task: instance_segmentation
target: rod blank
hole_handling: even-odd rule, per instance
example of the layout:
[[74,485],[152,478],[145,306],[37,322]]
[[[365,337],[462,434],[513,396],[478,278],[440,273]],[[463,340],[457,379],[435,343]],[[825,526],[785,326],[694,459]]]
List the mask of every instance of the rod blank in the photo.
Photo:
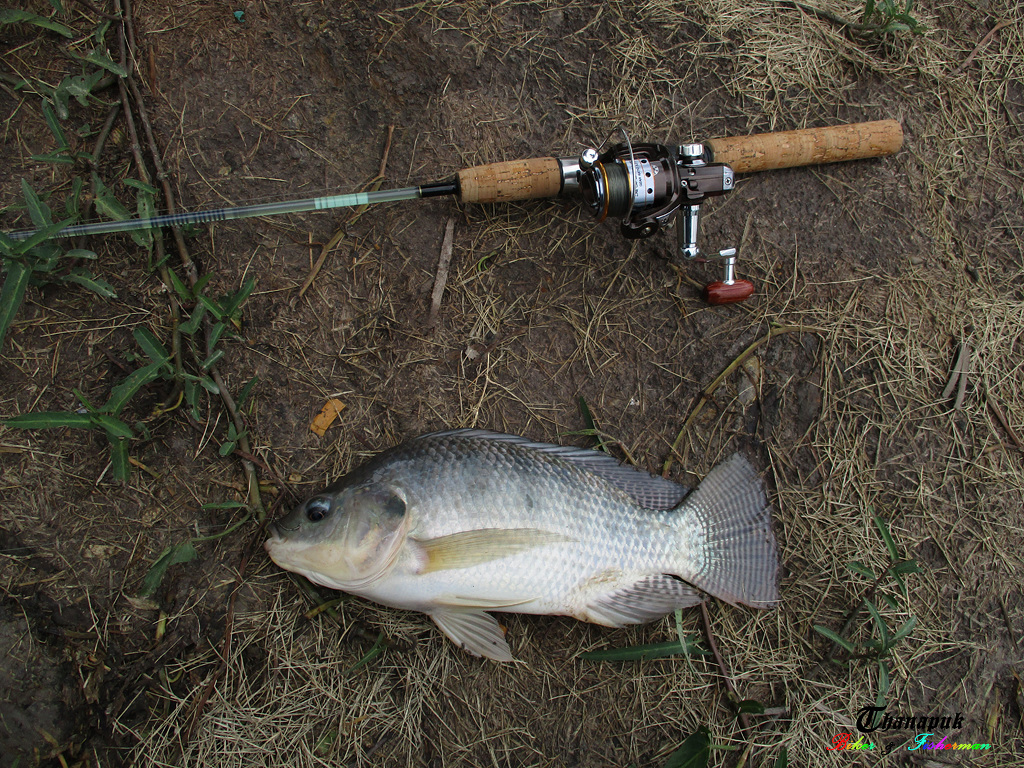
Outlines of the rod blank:
[[[150,218],[71,225],[53,235],[54,240],[89,234],[105,234],[171,227],[175,227],[246,218],[325,210],[414,199],[442,194],[455,194],[455,184],[436,184],[398,189],[363,192],[288,201],[282,201],[200,211],[168,214]],[[36,230],[18,230],[7,234],[14,240],[25,240],[35,234]]]

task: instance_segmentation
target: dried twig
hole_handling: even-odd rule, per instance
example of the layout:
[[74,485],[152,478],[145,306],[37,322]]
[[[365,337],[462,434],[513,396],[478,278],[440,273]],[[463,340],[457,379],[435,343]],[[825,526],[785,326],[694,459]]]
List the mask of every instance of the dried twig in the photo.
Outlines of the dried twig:
[[[292,303],[293,306],[304,295],[319,273],[329,254],[345,237],[345,227],[353,223],[361,214],[361,210],[348,219],[345,225],[337,230],[331,238],[323,247],[320,254],[300,288],[298,293]],[[384,178],[394,130],[394,125],[389,125],[388,134],[383,152],[378,174],[369,184],[368,187],[379,188]]]
[[[737,705],[740,699],[730,677],[728,669],[718,650],[711,628],[710,618],[706,601],[701,601],[700,607],[703,626],[708,645],[722,676],[723,682],[733,704]],[[737,714],[741,727],[744,731],[749,730],[751,723],[747,713],[738,710]]]
[[986,384],[985,398],[986,404],[1018,450],[1024,451],[1024,444],[1008,420]]
[[446,224],[445,232],[441,248],[436,276],[431,297],[431,307],[427,322],[427,327],[432,328],[436,322],[443,293],[447,282],[453,247],[453,237],[455,224],[454,219],[449,219]]
[[713,395],[718,388],[756,349],[776,336],[788,333],[813,331],[813,329],[800,325],[775,326],[766,334],[753,342],[728,365],[725,369],[699,396],[697,402],[686,419],[670,448],[670,452],[663,466],[662,476],[667,477],[672,467],[675,457],[679,456],[678,448],[693,421]]
[[[132,145],[142,179],[149,184],[149,176],[143,161],[126,88],[130,91],[146,136],[151,159],[164,193],[168,213],[175,213],[175,199],[166,173],[163,167],[159,151],[141,93],[132,75],[131,62],[135,62],[135,56],[128,56],[124,44],[135,50],[135,36],[131,10],[131,0],[121,0],[123,12],[121,43],[122,64],[129,72],[128,77],[118,80],[126,117],[132,136]],[[223,380],[215,366],[211,366],[209,372],[220,391],[221,400],[238,433],[238,444],[244,453],[253,454],[241,417]],[[241,462],[248,481],[250,506],[255,511],[260,522],[264,521],[266,512],[260,496],[259,482],[255,467],[250,461],[242,458]],[[190,286],[194,286],[199,278],[179,228],[171,230]],[[165,262],[161,257],[161,275],[170,295],[174,295]],[[210,319],[204,315],[205,334],[210,338]],[[175,334],[180,314],[175,315]]]
[[1003,28],[1012,24],[1013,22],[1009,20],[1004,20],[993,27],[979,43],[967,58],[952,74],[958,75],[966,70],[977,56],[991,41],[997,32]]
[[192,715],[192,719],[186,731],[185,740],[191,742],[199,723],[205,706],[217,683],[223,675],[230,661],[230,657],[233,633],[232,628],[236,598],[244,579],[246,568],[255,544],[263,537],[262,525],[255,538],[243,553],[229,601],[225,619],[224,637],[220,655],[221,661],[216,670],[211,676],[205,688],[196,703]]
[[966,391],[966,386],[970,368],[971,348],[967,342],[963,342],[960,346],[951,374],[941,396],[941,401],[949,400],[955,388],[957,393],[954,405],[955,410],[959,411],[962,406]]

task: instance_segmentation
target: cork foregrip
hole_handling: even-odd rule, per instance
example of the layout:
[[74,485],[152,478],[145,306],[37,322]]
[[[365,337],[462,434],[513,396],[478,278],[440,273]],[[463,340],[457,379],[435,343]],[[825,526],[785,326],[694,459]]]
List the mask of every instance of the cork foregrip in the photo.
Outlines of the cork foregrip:
[[561,172],[558,160],[552,157],[546,157],[496,163],[464,169],[458,173],[460,199],[464,202],[485,203],[553,197],[559,194],[561,187]]
[[896,119],[823,128],[816,128],[732,138],[718,138],[706,141],[705,145],[712,150],[713,161],[729,164],[736,173],[751,172],[884,156],[895,153],[902,146],[903,134],[900,123]]

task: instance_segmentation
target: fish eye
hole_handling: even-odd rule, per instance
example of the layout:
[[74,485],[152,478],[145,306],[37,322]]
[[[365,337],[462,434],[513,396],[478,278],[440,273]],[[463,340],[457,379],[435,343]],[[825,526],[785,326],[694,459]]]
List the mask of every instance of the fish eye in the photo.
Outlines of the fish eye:
[[305,515],[310,522],[317,523],[329,516],[331,508],[328,500],[321,498],[317,498],[309,501],[306,506]]

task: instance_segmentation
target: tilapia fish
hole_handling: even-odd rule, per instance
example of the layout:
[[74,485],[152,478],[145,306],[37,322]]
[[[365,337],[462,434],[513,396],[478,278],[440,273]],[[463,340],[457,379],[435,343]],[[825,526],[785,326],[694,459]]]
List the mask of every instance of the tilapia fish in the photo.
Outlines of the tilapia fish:
[[389,606],[427,613],[450,639],[473,654],[505,662],[513,659],[501,628],[489,611],[566,615],[612,628],[646,622],[701,601],[704,592],[734,604],[768,608],[776,603],[778,561],[766,497],[754,468],[737,453],[714,468],[695,491],[626,466],[598,451],[536,443],[521,437],[479,430],[455,430],[422,436],[385,452],[313,496],[273,526],[265,547],[274,562],[323,586],[352,593]]

